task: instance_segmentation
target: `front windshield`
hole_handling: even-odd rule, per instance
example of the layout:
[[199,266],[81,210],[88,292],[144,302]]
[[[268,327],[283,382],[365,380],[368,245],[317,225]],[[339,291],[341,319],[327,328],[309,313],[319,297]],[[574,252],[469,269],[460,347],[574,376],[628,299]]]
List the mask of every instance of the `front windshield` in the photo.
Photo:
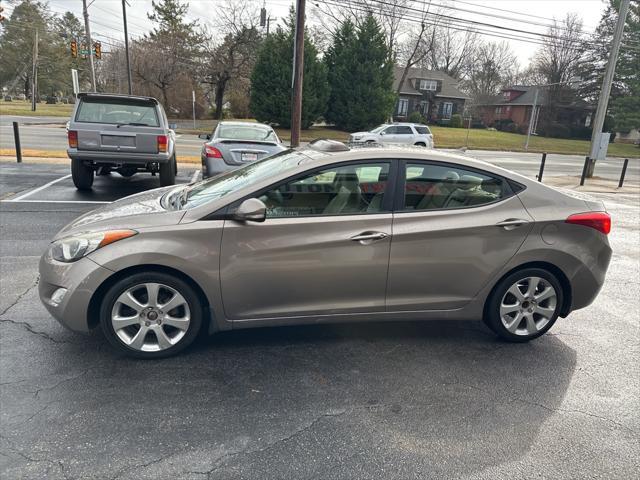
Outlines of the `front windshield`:
[[223,124],[218,128],[217,137],[223,139],[247,141],[263,141],[276,142],[277,138],[274,131],[271,128],[260,125],[243,125]]
[[197,184],[189,190],[186,196],[186,201],[181,208],[193,208],[222,197],[232,192],[259,182],[271,176],[296,167],[303,161],[309,158],[296,150],[288,150],[262,160],[251,163],[238,169],[203,181]]
[[383,125],[385,124],[381,125],[372,130],[371,129],[371,133],[378,133],[384,129],[387,125]]

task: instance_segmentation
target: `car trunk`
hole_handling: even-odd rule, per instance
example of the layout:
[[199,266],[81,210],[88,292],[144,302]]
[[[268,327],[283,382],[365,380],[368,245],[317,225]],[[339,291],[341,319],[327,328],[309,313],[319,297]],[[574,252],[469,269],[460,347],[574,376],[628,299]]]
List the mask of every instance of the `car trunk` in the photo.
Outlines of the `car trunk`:
[[257,161],[279,152],[283,149],[276,144],[272,143],[247,142],[222,140],[218,142],[219,148],[222,152],[224,161],[229,165],[240,165]]
[[78,131],[78,150],[97,151],[110,151],[125,152],[129,151],[137,153],[158,153],[158,136],[164,134],[163,128],[137,126],[133,127],[104,124],[99,124],[83,123],[81,128]]

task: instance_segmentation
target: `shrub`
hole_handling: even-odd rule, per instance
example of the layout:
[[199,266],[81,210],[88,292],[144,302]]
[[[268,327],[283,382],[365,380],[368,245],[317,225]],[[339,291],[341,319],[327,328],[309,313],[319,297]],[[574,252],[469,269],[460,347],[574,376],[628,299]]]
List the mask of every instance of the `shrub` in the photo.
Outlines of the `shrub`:
[[450,126],[453,128],[459,128],[463,127],[463,120],[461,115],[459,114],[455,114],[451,116]]
[[514,123],[513,120],[509,119],[500,119],[495,121],[492,125],[495,129],[503,132],[506,126]]
[[508,123],[503,126],[502,131],[510,133],[515,133],[519,132],[519,125],[513,122],[512,123]]
[[420,112],[418,111],[412,111],[408,117],[408,121],[412,123],[423,123],[423,118]]

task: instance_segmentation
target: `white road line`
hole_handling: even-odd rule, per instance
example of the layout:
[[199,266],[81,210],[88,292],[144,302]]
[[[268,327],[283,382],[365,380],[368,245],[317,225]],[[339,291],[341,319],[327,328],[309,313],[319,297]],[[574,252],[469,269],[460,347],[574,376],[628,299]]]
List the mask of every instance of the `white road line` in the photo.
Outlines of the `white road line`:
[[34,194],[39,192],[59,182],[69,178],[73,175],[69,174],[67,175],[47,183],[31,191],[24,194],[13,199],[7,200],[9,202],[14,202],[19,201]]
[[11,199],[9,200],[3,200],[0,202],[23,203],[40,203],[63,204],[109,204],[113,202],[108,201],[89,201],[67,200],[27,200]]
[[199,177],[200,173],[200,170],[196,170],[192,176],[191,179],[190,183],[193,183],[197,181]]

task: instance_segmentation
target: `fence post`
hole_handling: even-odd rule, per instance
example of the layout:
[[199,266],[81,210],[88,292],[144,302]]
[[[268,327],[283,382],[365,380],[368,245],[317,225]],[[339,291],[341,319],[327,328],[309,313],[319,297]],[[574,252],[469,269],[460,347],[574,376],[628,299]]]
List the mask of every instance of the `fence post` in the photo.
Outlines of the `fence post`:
[[580,182],[580,186],[583,186],[585,182],[585,178],[589,167],[590,161],[590,160],[589,156],[586,156],[583,168]]
[[545,151],[542,155],[542,157],[539,172],[538,177],[538,181],[541,182],[542,182],[543,173],[544,171],[547,153]]
[[22,161],[21,143],[20,142],[19,129],[18,122],[13,122],[13,127],[15,146],[16,151],[17,163],[21,163]]
[[624,161],[623,167],[620,178],[618,186],[618,188],[622,188],[624,181],[628,164],[629,160],[627,157]]

